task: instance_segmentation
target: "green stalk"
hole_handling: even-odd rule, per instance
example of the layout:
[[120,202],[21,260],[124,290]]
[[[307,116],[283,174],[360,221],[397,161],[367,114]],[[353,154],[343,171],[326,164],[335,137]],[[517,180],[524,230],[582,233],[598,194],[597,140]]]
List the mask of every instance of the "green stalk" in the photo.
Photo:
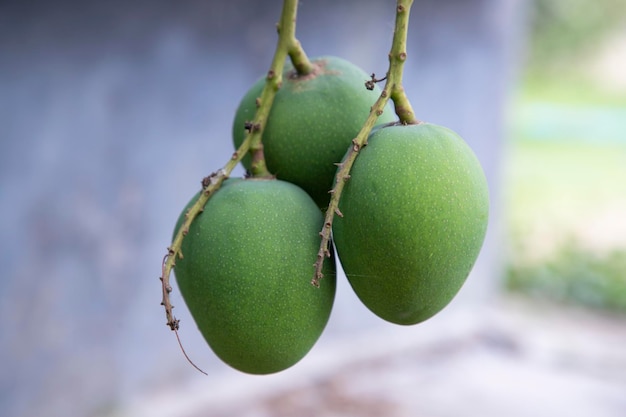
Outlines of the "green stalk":
[[283,81],[282,74],[286,57],[289,56],[298,74],[305,75],[313,71],[314,67],[295,35],[298,0],[284,0],[280,23],[276,24],[279,38],[277,47],[271,67],[267,74],[265,87],[261,95],[257,100],[258,109],[254,121],[246,126],[249,132],[254,133],[249,152],[252,156],[251,170],[254,177],[272,177],[267,168],[263,152],[262,133],[271,109],[276,92],[280,89]]
[[309,59],[306,54],[299,41],[294,37],[289,49],[288,53],[291,61],[295,68],[298,75],[302,76],[310,74],[314,70],[314,66]]
[[[313,285],[318,286],[323,276],[322,272],[324,259],[331,256],[329,247],[331,239],[332,226],[335,215],[343,216],[338,207],[343,188],[350,177],[350,171],[359,152],[367,143],[367,139],[376,121],[381,114],[389,99],[393,101],[396,113],[403,124],[417,124],[422,122],[416,119],[411,105],[405,93],[402,85],[403,67],[407,57],[406,49],[410,10],[414,0],[397,0],[395,26],[391,50],[389,54],[389,68],[387,73],[385,85],[381,94],[373,106],[367,119],[346,153],[341,163],[339,163],[331,198],[325,217],[324,225],[320,234],[322,238],[315,265],[315,271],[312,281]],[[376,80],[372,76],[373,80],[365,84],[368,85]]]
[[295,44],[300,45],[295,38],[295,28],[298,0],[284,0],[280,21],[278,25],[278,42],[272,63],[267,75],[264,89],[258,101],[258,108],[253,121],[246,124],[248,133],[242,144],[223,167],[202,180],[202,192],[199,198],[188,210],[185,214],[185,220],[168,248],[162,262],[162,274],[160,278],[162,285],[162,304],[165,309],[167,324],[178,336],[179,320],[175,318],[172,311],[174,307],[171,303],[169,295],[172,290],[169,279],[176,260],[184,257],[181,248],[182,242],[189,230],[191,223],[203,210],[208,200],[228,177],[247,152],[251,152],[254,161],[252,167],[253,175],[257,177],[271,176],[266,166],[263,154],[262,135],[274,98],[282,83],[282,74],[286,58],[290,50],[294,49]]
[[390,97],[394,104],[396,113],[403,124],[415,124],[420,123],[415,117],[412,107],[406,95],[402,84],[404,64],[407,58],[407,39],[410,11],[413,0],[399,0],[397,6],[396,18],[393,41],[389,57],[390,65],[387,77],[387,83],[385,87],[390,86]]

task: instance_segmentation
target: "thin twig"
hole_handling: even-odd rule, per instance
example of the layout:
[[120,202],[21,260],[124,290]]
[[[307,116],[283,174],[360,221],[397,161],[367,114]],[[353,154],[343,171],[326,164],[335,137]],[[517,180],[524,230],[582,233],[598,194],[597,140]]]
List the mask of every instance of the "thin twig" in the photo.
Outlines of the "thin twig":
[[175,334],[180,348],[183,354],[189,363],[197,370],[205,375],[209,375],[207,373],[200,368],[190,359],[185,350],[181,342],[177,329],[174,329]]

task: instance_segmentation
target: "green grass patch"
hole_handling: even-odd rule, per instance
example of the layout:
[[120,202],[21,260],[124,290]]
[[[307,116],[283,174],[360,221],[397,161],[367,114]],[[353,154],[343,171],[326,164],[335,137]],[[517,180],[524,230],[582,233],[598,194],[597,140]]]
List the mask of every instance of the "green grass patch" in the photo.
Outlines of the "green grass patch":
[[536,263],[528,263],[510,264],[507,271],[507,285],[510,290],[526,294],[534,298],[581,305],[597,309],[626,313],[626,249],[616,249],[601,254],[597,254],[581,248],[575,243],[563,246],[551,256],[542,262]]

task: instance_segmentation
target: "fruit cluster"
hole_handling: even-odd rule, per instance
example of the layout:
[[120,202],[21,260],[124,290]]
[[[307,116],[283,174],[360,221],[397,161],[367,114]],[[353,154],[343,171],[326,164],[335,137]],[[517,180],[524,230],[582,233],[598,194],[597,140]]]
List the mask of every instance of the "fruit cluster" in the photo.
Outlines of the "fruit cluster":
[[[177,261],[175,273],[180,290],[196,324],[213,351],[226,363],[243,372],[258,374],[274,373],[290,367],[304,357],[321,335],[329,319],[335,295],[336,277],[334,256],[326,259],[319,288],[310,284],[325,222],[323,212],[327,208],[337,168],[366,119],[381,90],[364,88],[369,75],[344,59],[326,56],[311,60],[314,70],[302,76],[290,65],[284,67],[282,88],[277,92],[262,137],[266,166],[277,178],[227,179],[208,201],[202,213],[192,222],[181,248],[184,258]],[[389,322],[406,325],[422,322],[443,309],[459,291],[475,262],[485,236],[489,206],[487,185],[481,166],[467,144],[451,130],[427,123],[405,124],[396,121],[392,108],[385,108],[354,163],[339,202],[338,214],[332,225],[333,246],[349,282],[361,301],[374,313]],[[242,99],[233,123],[233,140],[236,148],[245,140],[245,123],[253,119],[265,79],[260,79]],[[250,170],[251,157],[245,156],[242,164]],[[185,219],[186,207],[179,218],[177,230]]]

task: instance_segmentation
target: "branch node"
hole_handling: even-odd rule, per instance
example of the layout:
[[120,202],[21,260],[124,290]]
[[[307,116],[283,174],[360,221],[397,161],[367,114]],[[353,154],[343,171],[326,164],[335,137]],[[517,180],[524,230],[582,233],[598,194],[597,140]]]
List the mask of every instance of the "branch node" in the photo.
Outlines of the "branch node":
[[375,73],[372,73],[370,77],[371,77],[371,79],[365,82],[365,85],[366,89],[370,90],[370,91],[374,89],[376,83],[383,81],[387,79],[387,76],[384,77],[380,79],[378,79],[375,77]]
[[252,133],[261,130],[261,124],[259,123],[255,123],[248,121],[247,120],[244,124],[244,128],[247,132]]

